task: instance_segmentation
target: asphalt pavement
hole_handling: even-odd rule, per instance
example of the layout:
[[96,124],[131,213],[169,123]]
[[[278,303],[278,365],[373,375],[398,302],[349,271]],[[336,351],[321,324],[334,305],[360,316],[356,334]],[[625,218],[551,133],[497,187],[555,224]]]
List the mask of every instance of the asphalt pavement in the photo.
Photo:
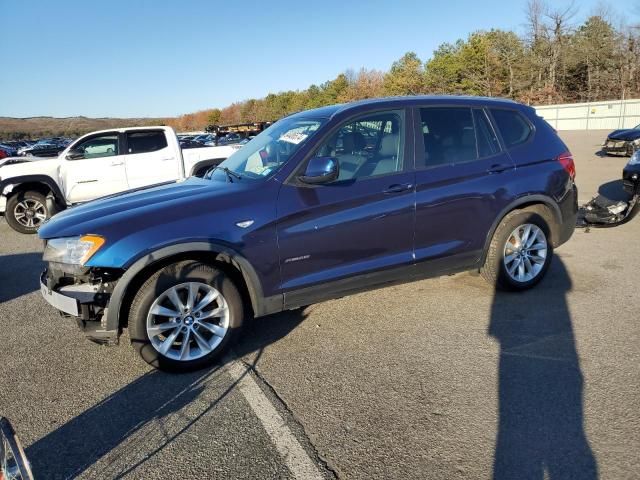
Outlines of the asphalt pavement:
[[[105,347],[86,341],[73,322],[59,317],[41,298],[38,289],[42,244],[36,237],[17,234],[0,221],[0,414],[9,417],[23,440],[37,478],[371,478],[640,479],[640,298],[638,291],[640,216],[625,225],[608,229],[577,230],[570,242],[558,249],[548,276],[536,289],[520,294],[497,293],[479,277],[468,273],[385,288],[251,321],[234,354],[218,367],[186,375],[172,375],[150,370],[124,341],[117,347]],[[621,170],[627,158],[600,157],[597,152],[606,132],[560,132],[575,156],[581,204],[600,191],[612,198],[621,197]]]

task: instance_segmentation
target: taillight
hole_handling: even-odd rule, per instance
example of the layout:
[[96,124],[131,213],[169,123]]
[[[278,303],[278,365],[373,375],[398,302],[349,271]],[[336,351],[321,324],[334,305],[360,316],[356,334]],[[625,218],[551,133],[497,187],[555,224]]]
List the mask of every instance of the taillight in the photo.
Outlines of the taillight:
[[564,170],[568,173],[572,180],[574,180],[576,176],[576,170],[574,160],[571,152],[567,151],[557,157],[558,162],[563,166]]

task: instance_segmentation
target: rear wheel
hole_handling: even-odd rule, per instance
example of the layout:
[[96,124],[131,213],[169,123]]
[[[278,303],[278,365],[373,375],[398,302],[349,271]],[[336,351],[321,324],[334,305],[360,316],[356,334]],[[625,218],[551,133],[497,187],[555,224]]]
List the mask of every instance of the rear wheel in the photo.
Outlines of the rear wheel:
[[19,192],[8,199],[5,212],[6,220],[10,227],[19,232],[25,234],[34,234],[44,221],[50,218],[51,214],[46,204],[46,197],[41,193],[34,191]]
[[167,266],[152,275],[142,286],[134,298],[129,315],[129,328],[132,344],[145,361],[156,368],[172,371],[188,371],[198,369],[212,364],[221,356],[238,334],[242,326],[244,313],[242,299],[236,287],[224,272],[208,265],[193,261],[186,261]]
[[549,223],[546,217],[544,208],[533,207],[528,209],[511,212],[502,220],[495,232],[488,251],[485,263],[481,270],[482,276],[490,283],[503,290],[519,291],[533,287],[543,278],[551,262],[553,251],[550,239],[550,232]]

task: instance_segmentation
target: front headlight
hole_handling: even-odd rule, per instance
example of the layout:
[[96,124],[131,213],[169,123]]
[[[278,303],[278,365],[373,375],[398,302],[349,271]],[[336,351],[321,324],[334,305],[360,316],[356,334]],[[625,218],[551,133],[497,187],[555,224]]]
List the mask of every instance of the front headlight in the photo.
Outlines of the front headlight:
[[84,235],[84,236],[57,238],[48,240],[44,251],[43,261],[62,263],[72,265],[83,265],[101,248],[105,241],[102,237],[95,235]]
[[628,165],[640,165],[640,150],[636,150],[632,155],[628,163]]

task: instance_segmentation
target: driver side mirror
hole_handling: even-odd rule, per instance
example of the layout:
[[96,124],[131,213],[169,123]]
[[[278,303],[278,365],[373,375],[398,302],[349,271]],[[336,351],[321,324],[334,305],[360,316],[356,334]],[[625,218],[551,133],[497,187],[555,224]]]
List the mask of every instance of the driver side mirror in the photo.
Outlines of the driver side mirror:
[[72,148],[66,156],[66,159],[70,160],[74,160],[83,159],[84,157],[84,152],[83,152],[79,150],[73,150]]
[[312,157],[307,166],[304,174],[299,176],[298,179],[302,182],[309,184],[319,184],[328,183],[337,179],[339,175],[339,164],[337,159],[333,157]]

